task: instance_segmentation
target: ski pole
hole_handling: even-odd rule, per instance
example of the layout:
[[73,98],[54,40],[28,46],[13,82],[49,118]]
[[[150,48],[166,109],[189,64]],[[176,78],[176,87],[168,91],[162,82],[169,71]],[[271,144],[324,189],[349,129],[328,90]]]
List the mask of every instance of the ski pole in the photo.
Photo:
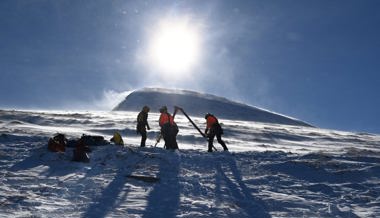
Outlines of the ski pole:
[[155,148],[160,141],[162,136],[162,135],[160,132],[156,140],[156,142],[154,146]]

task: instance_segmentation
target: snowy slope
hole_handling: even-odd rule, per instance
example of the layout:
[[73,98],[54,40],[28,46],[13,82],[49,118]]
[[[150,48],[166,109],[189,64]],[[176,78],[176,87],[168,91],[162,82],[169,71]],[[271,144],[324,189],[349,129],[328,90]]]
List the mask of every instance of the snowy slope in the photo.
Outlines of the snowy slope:
[[283,124],[293,125],[310,126],[310,125],[302,121],[282,115],[247,105],[231,101],[231,100],[213,95],[200,93],[192,91],[155,88],[145,88],[130,93],[121,103],[114,108],[114,111],[140,111],[143,106],[146,105],[150,106],[154,112],[158,112],[158,109],[164,105],[168,106],[169,112],[172,112],[174,106],[181,106],[188,114],[202,117],[205,113],[209,112],[214,114],[218,117],[228,119],[252,121]]
[[[186,119],[180,113],[176,118],[180,131],[178,138],[180,152],[163,151],[161,142],[157,147],[138,148],[139,138],[135,132],[137,112],[83,112],[15,111],[0,110],[0,217],[205,217],[380,217],[380,136],[370,134],[345,132],[297,126],[270,124],[222,119],[226,141],[231,153],[221,152],[221,147],[217,144],[218,152],[206,153],[206,141],[194,130]],[[102,135],[109,139],[114,131],[120,131],[126,143],[125,147],[110,145],[92,147],[91,159],[90,163],[71,162],[72,150],[70,147],[65,153],[51,153],[46,150],[48,138],[58,131],[64,133],[70,138],[79,137],[82,133]],[[158,133],[158,114],[149,113],[149,121],[152,128],[148,135],[147,145],[153,145],[155,137]],[[205,125],[203,118],[193,118],[202,129]],[[147,176],[150,180],[144,180]]]

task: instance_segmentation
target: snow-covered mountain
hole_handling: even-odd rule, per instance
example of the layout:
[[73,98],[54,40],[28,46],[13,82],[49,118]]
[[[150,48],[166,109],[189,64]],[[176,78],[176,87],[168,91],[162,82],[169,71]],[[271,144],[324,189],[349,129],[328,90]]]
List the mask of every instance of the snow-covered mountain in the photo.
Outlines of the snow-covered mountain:
[[[216,144],[217,152],[207,153],[207,142],[198,133],[183,115],[175,118],[180,130],[177,138],[180,152],[173,152],[162,149],[163,143],[159,143],[156,147],[152,147],[159,132],[158,113],[149,113],[151,129],[148,133],[147,148],[139,148],[140,138],[135,133],[137,112],[86,112],[22,111],[0,110],[0,217],[181,217],[185,218],[204,217],[342,217],[380,217],[380,135],[346,132],[298,126],[254,122],[223,119],[225,133],[223,137],[226,142],[230,152],[222,152],[220,145]],[[90,163],[72,162],[73,148],[69,148],[63,153],[52,153],[47,150],[48,139],[57,132],[64,133],[69,139],[77,138],[82,134],[102,135],[108,140],[116,130],[122,134],[125,143],[124,147],[107,144],[91,147]],[[194,121],[201,127],[205,127],[204,119],[195,117]]]
[[144,105],[150,106],[153,111],[158,112],[158,109],[164,105],[168,106],[168,110],[173,110],[174,106],[180,106],[190,115],[202,117],[207,112],[214,114],[218,117],[233,120],[241,120],[292,125],[309,126],[310,125],[302,121],[289,117],[248,105],[236,102],[220,97],[214,95],[206,94],[185,90],[179,90],[156,88],[145,88],[130,93],[121,103],[114,108],[114,111],[140,111]]

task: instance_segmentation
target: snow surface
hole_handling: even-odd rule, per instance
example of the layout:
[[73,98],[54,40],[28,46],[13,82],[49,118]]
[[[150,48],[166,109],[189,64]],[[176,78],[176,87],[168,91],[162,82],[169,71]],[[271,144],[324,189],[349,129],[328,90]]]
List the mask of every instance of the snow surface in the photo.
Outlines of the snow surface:
[[208,112],[213,114],[220,118],[235,120],[256,121],[260,122],[284,124],[292,125],[311,126],[311,125],[302,121],[286,116],[248,105],[232,101],[225,98],[208,94],[193,91],[176,89],[150,88],[144,88],[144,89],[133,91],[118,105],[114,109],[114,111],[140,111],[143,105],[146,105],[150,107],[152,112],[157,112],[165,104],[168,108],[169,112],[173,112],[175,106],[181,106],[188,114],[202,117]]
[[[137,112],[88,112],[20,111],[0,110],[0,217],[206,217],[380,217],[380,135],[345,132],[307,127],[221,119],[225,132],[224,138],[231,152],[222,152],[221,146],[215,143],[218,152],[206,153],[206,142],[180,113],[175,117],[180,129],[178,140],[180,151],[174,152],[162,149],[162,141],[156,148],[151,147],[158,132],[158,114],[149,113],[149,121],[152,129],[148,134],[147,148],[138,148],[140,139],[135,132]],[[102,135],[109,139],[114,131],[120,131],[126,143],[125,147],[110,145],[92,147],[93,151],[90,155],[90,163],[71,162],[72,148],[68,148],[65,153],[52,153],[47,150],[47,139],[57,132],[65,133],[69,138],[79,137],[82,133]],[[204,119],[198,117],[193,120],[204,129]]]

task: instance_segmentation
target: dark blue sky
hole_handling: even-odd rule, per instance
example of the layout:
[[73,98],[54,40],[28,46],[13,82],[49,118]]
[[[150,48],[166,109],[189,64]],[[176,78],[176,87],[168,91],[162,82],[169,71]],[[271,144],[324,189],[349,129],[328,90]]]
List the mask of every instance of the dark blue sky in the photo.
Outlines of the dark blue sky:
[[[107,93],[124,91],[149,86],[190,89],[216,94],[298,118],[324,128],[380,133],[380,87],[380,12],[380,2],[376,0],[358,1],[354,0],[336,1],[331,0],[309,1],[298,0],[256,1],[118,1],[99,0],[91,1],[69,0],[44,1],[40,0],[1,0],[0,5],[0,107],[5,108],[92,109],[106,98]],[[154,27],[161,18],[168,17],[190,17],[190,23],[201,28],[202,57],[197,66],[181,79],[172,80],[158,75],[154,67],[143,66],[144,51],[154,34]]]

